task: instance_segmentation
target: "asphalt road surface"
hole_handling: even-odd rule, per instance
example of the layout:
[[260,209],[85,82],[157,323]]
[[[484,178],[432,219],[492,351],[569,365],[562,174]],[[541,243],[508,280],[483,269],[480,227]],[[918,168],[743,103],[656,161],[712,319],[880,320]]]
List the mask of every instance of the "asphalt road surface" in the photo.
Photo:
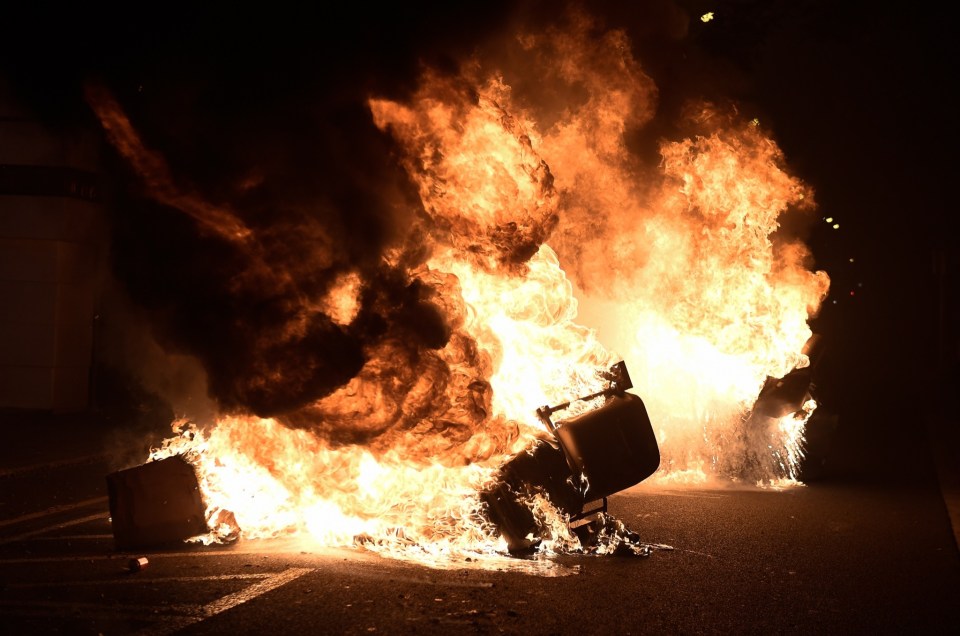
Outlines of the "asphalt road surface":
[[[673,548],[655,550],[648,558],[565,556],[543,561],[506,558],[485,567],[475,563],[440,569],[383,558],[360,549],[316,550],[290,543],[250,541],[219,547],[185,546],[173,550],[123,554],[114,550],[104,478],[115,459],[103,454],[84,431],[57,435],[39,434],[6,449],[0,488],[0,632],[14,634],[402,633],[626,634],[631,633],[955,633],[960,621],[960,559],[935,470],[915,467],[907,480],[827,479],[781,492],[730,488],[663,490],[644,485],[611,498],[610,511],[649,542]],[[142,571],[130,571],[130,558],[148,559]]]

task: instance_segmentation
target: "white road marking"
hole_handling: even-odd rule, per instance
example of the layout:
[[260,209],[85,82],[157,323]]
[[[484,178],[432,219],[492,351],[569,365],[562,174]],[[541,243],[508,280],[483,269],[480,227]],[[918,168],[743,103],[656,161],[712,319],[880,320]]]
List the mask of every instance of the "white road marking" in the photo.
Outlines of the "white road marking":
[[[0,600],[0,616],[15,616],[34,617],[48,619],[55,616],[92,620],[141,619],[151,621],[164,617],[156,613],[158,606],[146,605],[133,605],[125,603],[121,605],[109,605],[105,603],[74,603],[55,601]],[[197,607],[193,605],[163,605],[163,611],[172,614],[177,611],[188,614],[196,612]],[[197,622],[195,618],[192,622]]]
[[[67,612],[75,617],[97,620],[140,619],[157,623],[137,632],[142,636],[158,636],[172,633],[227,611],[283,586],[304,575],[313,572],[314,568],[290,568],[280,572],[234,575],[218,575],[193,577],[131,578],[109,583],[140,583],[185,582],[219,580],[261,580],[237,592],[229,594],[204,605],[188,604],[175,604],[158,606],[125,604],[114,606],[91,603],[68,603],[45,601],[13,600],[0,599],[0,613],[6,616],[49,617],[52,612]],[[63,586],[78,585],[103,585],[106,581],[85,581],[81,582],[64,582]],[[8,587],[21,588],[60,584],[54,583],[21,584]]]
[[55,524],[31,531],[8,537],[0,538],[0,545],[12,543],[38,535],[64,528],[82,524],[95,520],[105,519],[109,518],[109,513],[98,513],[96,514]]
[[56,468],[83,463],[105,457],[105,453],[97,453],[79,457],[63,460],[6,469],[0,470],[0,478],[25,473],[33,472],[44,469]]
[[252,573],[248,574],[233,574],[197,576],[154,577],[150,578],[144,577],[103,580],[81,580],[20,583],[6,584],[7,589],[63,587],[93,585],[98,587],[108,585],[151,584],[174,582],[214,581],[232,580],[265,579],[274,575],[270,573]]
[[101,541],[114,539],[114,534],[85,534],[83,535],[63,535],[47,537],[35,537],[33,541],[66,541],[91,540]]
[[[28,600],[12,600],[0,599],[0,607],[4,616],[50,617],[54,612],[67,613],[79,618],[93,618],[108,619],[145,617],[145,620],[153,620],[162,616],[155,613],[159,606],[131,604],[115,605],[92,603],[50,601]],[[202,606],[181,604],[162,605],[163,612],[171,614],[196,616],[200,611]]]
[[243,590],[228,595],[203,606],[206,617],[210,617],[228,610],[282,586],[312,571],[312,568],[289,568],[263,581]]
[[173,633],[190,625],[212,617],[250,601],[266,593],[276,589],[308,573],[313,572],[313,568],[290,568],[247,588],[220,598],[199,608],[198,617],[179,617],[145,629],[137,633],[143,636],[157,636]]
[[[15,564],[24,564],[81,561],[89,562],[100,561],[126,561],[135,556],[143,556],[138,553],[118,553],[109,555],[97,554],[86,555],[26,558],[0,559],[0,565]],[[163,558],[186,557],[244,556],[258,555],[263,556],[302,556],[302,552],[266,552],[262,550],[220,550],[216,551],[178,552],[147,552],[151,561]]]
[[46,510],[27,514],[17,517],[9,519],[0,520],[0,527],[11,525],[44,517],[79,508],[101,503],[107,503],[108,497],[97,497],[77,502],[53,507]]

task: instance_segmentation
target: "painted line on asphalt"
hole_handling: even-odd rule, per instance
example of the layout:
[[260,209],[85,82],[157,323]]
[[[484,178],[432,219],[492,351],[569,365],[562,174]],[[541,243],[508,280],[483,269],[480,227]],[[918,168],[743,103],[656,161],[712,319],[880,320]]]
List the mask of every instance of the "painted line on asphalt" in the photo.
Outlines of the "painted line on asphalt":
[[207,618],[228,610],[247,602],[255,598],[289,583],[298,578],[313,571],[313,568],[289,568],[263,581],[243,590],[230,594],[203,606]]
[[18,542],[19,541],[49,532],[89,522],[94,520],[109,519],[109,513],[99,513],[68,521],[55,524],[31,531],[8,537],[0,538],[0,545]]
[[[125,561],[137,556],[143,556],[139,553],[116,553],[107,555],[99,554],[50,557],[35,557],[4,559],[0,558],[0,565],[35,564],[57,562],[80,562],[109,561],[113,560],[120,561]],[[302,556],[302,552],[266,552],[262,550],[223,550],[219,551],[187,552],[161,552],[155,553],[147,552],[151,560],[180,557],[249,556],[253,555],[270,556]]]
[[69,459],[30,465],[0,470],[0,478],[33,472],[45,469],[57,468],[80,464],[107,456],[103,453],[97,453]]
[[[159,636],[173,633],[227,611],[283,586],[313,571],[313,568],[290,568],[274,574],[226,575],[199,577],[169,577],[165,579],[126,579],[121,583],[170,581],[182,582],[237,579],[241,580],[260,578],[259,582],[203,605],[189,604],[174,604],[158,606],[125,604],[118,606],[106,606],[94,603],[18,600],[0,599],[0,615],[9,616],[48,618],[52,612],[66,613],[76,618],[115,620],[119,618],[140,619],[156,623],[136,632],[142,636]],[[83,583],[102,585],[103,581]],[[33,584],[23,584],[16,587],[31,587]]]
[[97,541],[112,540],[115,538],[113,534],[85,534],[83,535],[62,535],[47,537],[35,537],[33,541],[73,541],[86,540]]
[[155,577],[149,578],[145,577],[104,580],[83,580],[19,583],[7,584],[5,589],[19,589],[57,587],[78,587],[90,585],[94,586],[140,584],[177,583],[184,583],[200,581],[221,581],[234,580],[267,579],[276,573],[251,573],[249,574],[234,574],[194,576]]
[[173,620],[137,632],[142,636],[159,636],[176,632],[192,624],[198,623],[248,602],[260,596],[283,586],[304,575],[314,571],[312,568],[290,568],[240,591],[225,596],[200,607],[200,616],[195,617],[178,617]]
[[0,527],[2,527],[57,514],[67,511],[102,503],[107,503],[108,497],[97,497],[69,504],[65,504],[48,508],[47,510],[25,514],[15,518],[0,520]]
[[[108,620],[126,617],[131,618],[142,617],[146,620],[154,620],[160,616],[154,613],[158,606],[126,604],[115,606],[93,603],[26,600],[20,599],[16,600],[0,599],[0,616],[19,616],[48,618],[52,616],[54,612],[68,613],[76,618],[100,618]],[[164,612],[186,614],[195,614],[200,611],[200,606],[194,605],[163,605]]]

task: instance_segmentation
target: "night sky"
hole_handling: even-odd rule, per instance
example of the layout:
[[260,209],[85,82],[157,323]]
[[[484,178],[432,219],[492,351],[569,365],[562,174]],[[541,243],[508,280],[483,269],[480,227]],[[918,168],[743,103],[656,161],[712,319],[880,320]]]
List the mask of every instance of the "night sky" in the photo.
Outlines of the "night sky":
[[[818,267],[832,278],[832,292],[814,326],[828,343],[820,374],[824,394],[837,410],[861,408],[896,386],[907,406],[932,394],[936,381],[956,376],[960,308],[957,240],[952,228],[957,121],[955,25],[937,5],[791,0],[657,1],[632,3],[592,2],[587,5],[611,27],[626,29],[641,62],[660,89],[664,119],[688,97],[735,100],[744,115],[757,117],[783,148],[791,169],[814,189],[821,218],[834,218],[839,230],[821,219],[808,235]],[[368,182],[397,182],[396,169],[382,158],[383,137],[364,122],[364,99],[372,93],[399,98],[412,89],[421,63],[445,68],[510,25],[549,20],[558,11],[556,2],[404,2],[382,10],[377,4],[353,3],[336,9],[287,10],[272,2],[255,9],[226,4],[220,9],[141,4],[115,14],[95,9],[5,10],[0,35],[0,67],[19,98],[54,128],[97,125],[83,98],[83,82],[95,81],[110,88],[127,110],[148,144],[164,152],[174,172],[214,200],[228,196],[237,181],[256,168],[266,174],[273,209],[293,210],[306,201],[322,200],[338,211],[362,202],[367,217],[342,223],[356,225],[352,259],[377,246],[392,230],[378,207],[389,204],[366,190]],[[154,238],[180,245],[180,257],[205,247],[182,220],[162,224],[165,212],[138,200],[129,170],[107,152],[104,168],[116,201],[143,208],[136,221],[113,214],[113,258],[136,301],[161,306],[179,291],[170,256],[142,239],[143,224],[155,223]],[[237,203],[255,219],[267,209],[255,200]],[[135,262],[146,253],[159,270]],[[715,15],[709,23],[697,18],[709,10]]]

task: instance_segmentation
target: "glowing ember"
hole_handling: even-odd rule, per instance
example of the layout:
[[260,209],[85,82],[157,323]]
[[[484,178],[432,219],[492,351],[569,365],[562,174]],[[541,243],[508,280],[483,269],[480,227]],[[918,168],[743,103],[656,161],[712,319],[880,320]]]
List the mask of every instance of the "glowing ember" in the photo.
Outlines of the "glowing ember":
[[[681,138],[660,142],[658,165],[647,165],[628,150],[627,136],[644,130],[656,114],[656,88],[633,58],[623,32],[597,34],[589,20],[579,15],[564,28],[518,37],[513,45],[532,66],[487,68],[483,59],[471,60],[457,78],[427,70],[417,91],[406,102],[374,97],[368,103],[374,125],[396,140],[400,163],[415,186],[423,207],[376,267],[341,272],[315,297],[298,285],[294,270],[274,272],[266,279],[296,290],[296,315],[285,337],[296,343],[317,316],[345,334],[376,333],[362,342],[362,369],[329,391],[265,419],[249,415],[224,417],[206,430],[179,421],[176,432],[150,459],[183,453],[198,469],[214,539],[304,536],[323,546],[363,545],[384,553],[431,563],[504,554],[504,542],[484,515],[479,495],[504,462],[547,434],[535,409],[593,392],[601,382],[598,372],[625,358],[654,423],[663,459],[656,481],[673,484],[732,478],[777,485],[795,478],[802,451],[804,425],[816,403],[767,423],[748,415],[765,381],[809,363],[800,351],[811,335],[807,322],[827,293],[827,276],[807,270],[807,248],[778,229],[784,212],[813,210],[811,191],[786,171],[781,152],[760,126],[703,103],[691,104]],[[190,198],[182,207],[203,229],[246,244],[256,271],[272,260],[270,248],[232,214]],[[164,164],[144,147],[112,99],[93,93],[94,105],[119,148],[143,172],[156,172]],[[542,495],[528,501],[543,530],[542,553],[582,549],[563,515]],[[173,206],[183,198],[165,179],[152,179],[153,194]],[[571,97],[568,105],[531,94],[531,75],[545,95]],[[613,538],[598,551],[616,550]]]

